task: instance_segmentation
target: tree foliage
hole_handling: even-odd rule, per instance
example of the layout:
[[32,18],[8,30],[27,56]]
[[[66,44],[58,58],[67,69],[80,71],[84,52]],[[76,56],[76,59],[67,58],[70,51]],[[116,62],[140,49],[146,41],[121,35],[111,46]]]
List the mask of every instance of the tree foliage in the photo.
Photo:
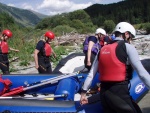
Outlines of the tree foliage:
[[[147,30],[147,33],[150,33],[150,1],[148,0],[125,0],[118,3],[116,3],[105,5],[95,4],[90,7],[89,7],[84,10],[78,10],[73,12],[60,14],[54,16],[48,17],[42,20],[36,25],[34,29],[32,28],[23,27],[18,25],[13,18],[7,13],[0,13],[0,26],[1,30],[6,29],[10,29],[13,33],[13,38],[11,38],[8,42],[10,47],[15,48],[20,50],[21,51],[17,53],[13,52],[10,52],[9,57],[10,58],[17,56],[21,60],[23,65],[28,64],[32,59],[33,61],[33,57],[32,55],[38,40],[40,39],[47,30],[52,30],[56,35],[57,36],[63,35],[65,33],[69,33],[73,31],[80,33],[94,33],[97,28],[100,27],[104,28],[107,32],[107,33],[111,33],[116,24],[121,21],[126,21],[131,23],[132,24],[139,24],[134,28],[139,29],[143,29]],[[63,50],[67,50],[62,47],[57,49],[56,50],[56,54],[60,55],[59,56],[57,60],[58,62],[63,51],[64,54]],[[55,61],[54,58],[52,61],[56,62]]]
[[75,29],[69,26],[65,25],[59,25],[53,29],[53,32],[59,36],[64,35],[64,33],[69,33],[73,31],[75,31]]
[[[69,26],[71,28],[76,29],[74,30],[80,33],[85,33],[89,32],[92,33],[94,28],[95,30],[96,28],[95,24],[94,26],[91,20],[89,15],[83,10],[78,10],[73,12],[68,13],[64,13],[60,15],[57,15],[43,19],[41,22],[39,22],[35,28],[38,29],[52,29],[53,31],[53,28],[56,32],[56,28],[59,28],[60,30],[60,26]],[[58,36],[59,34],[58,32],[58,34],[56,33]]]
[[146,23],[145,22],[144,27],[147,32],[147,34],[150,34],[150,23]]
[[11,17],[6,13],[1,13],[0,16],[0,30],[1,30],[7,27],[8,28],[10,28],[15,22],[13,18]]
[[105,29],[107,33],[111,33],[113,30],[115,26],[115,23],[111,20],[105,20],[104,25],[104,29]]
[[84,9],[90,16],[92,20],[92,21],[95,25],[102,26],[106,19],[107,20],[112,20],[116,24],[121,21],[126,21],[131,23],[134,24],[149,22],[150,20],[150,1],[148,0],[126,0],[116,3],[105,5],[99,4],[95,4],[88,8]]

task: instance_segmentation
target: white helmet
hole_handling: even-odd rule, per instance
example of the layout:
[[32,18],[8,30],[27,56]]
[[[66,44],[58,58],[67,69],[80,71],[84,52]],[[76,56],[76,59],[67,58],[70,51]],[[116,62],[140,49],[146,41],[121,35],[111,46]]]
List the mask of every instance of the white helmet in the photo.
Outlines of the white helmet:
[[99,34],[100,33],[104,35],[106,35],[106,31],[104,29],[100,28],[98,28],[95,33],[95,34]]
[[126,22],[121,22],[117,24],[113,32],[119,31],[120,33],[124,33],[128,31],[129,32],[135,37],[136,33],[135,28],[130,24]]

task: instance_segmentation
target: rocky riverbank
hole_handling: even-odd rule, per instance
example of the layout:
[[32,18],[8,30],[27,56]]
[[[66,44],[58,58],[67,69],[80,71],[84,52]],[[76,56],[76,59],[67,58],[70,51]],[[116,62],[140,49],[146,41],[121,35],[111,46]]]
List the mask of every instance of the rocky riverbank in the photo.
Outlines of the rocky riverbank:
[[[136,48],[139,54],[139,56],[141,60],[144,59],[150,59],[150,36],[139,36],[138,38],[133,40],[132,43]],[[38,71],[35,69],[34,62],[33,63],[32,61],[28,67],[21,67],[17,65],[16,66],[16,68],[19,70],[15,72],[12,72],[12,74],[38,74]],[[138,103],[140,107],[141,108],[143,113],[149,113],[150,111],[150,92],[148,92],[148,94]],[[17,62],[13,62],[15,65],[15,63],[17,64]],[[76,45],[78,49],[78,47],[80,46]],[[80,43],[82,43],[81,41]]]
[[132,43],[135,47],[137,50],[140,56],[141,55],[150,56],[150,35],[147,35],[143,36],[145,35],[141,36],[143,35],[139,36],[139,37],[134,39],[132,42]]
[[[131,44],[133,44],[137,50],[139,54],[140,59],[145,59],[150,58],[150,35],[139,35],[138,37],[133,40]],[[33,73],[37,74],[38,72],[35,68],[34,64],[35,66],[34,62],[31,62],[29,66],[25,67],[26,66],[22,67],[18,65],[17,66],[18,62],[12,62],[14,66],[19,71],[12,72],[12,74],[35,74]],[[78,34],[78,39],[77,36],[76,35],[73,37],[76,37],[76,40],[79,40],[76,42],[80,42],[81,43],[75,43],[78,45],[74,45],[72,46],[77,46],[72,48],[77,48],[79,49],[79,45],[80,44],[82,43],[83,39],[81,41],[81,37],[83,38],[83,35],[79,36]],[[80,50],[77,51],[76,49],[73,51],[78,52],[80,52],[78,51]]]

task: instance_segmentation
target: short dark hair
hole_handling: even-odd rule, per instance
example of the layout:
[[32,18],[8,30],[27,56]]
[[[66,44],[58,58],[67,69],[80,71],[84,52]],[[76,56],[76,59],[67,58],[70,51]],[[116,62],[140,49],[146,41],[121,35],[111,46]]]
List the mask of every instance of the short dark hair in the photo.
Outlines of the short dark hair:
[[117,31],[113,34],[115,34],[115,37],[118,37],[123,34],[118,31]]

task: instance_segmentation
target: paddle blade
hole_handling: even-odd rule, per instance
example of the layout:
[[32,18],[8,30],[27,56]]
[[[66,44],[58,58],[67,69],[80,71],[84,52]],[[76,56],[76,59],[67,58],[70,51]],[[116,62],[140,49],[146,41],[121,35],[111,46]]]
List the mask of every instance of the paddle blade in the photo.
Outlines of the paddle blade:
[[23,88],[24,90],[23,86],[21,86],[16,88],[15,88],[11,90],[10,91],[10,92],[5,93],[1,96],[3,97],[7,96],[11,96],[16,95],[24,91]]

